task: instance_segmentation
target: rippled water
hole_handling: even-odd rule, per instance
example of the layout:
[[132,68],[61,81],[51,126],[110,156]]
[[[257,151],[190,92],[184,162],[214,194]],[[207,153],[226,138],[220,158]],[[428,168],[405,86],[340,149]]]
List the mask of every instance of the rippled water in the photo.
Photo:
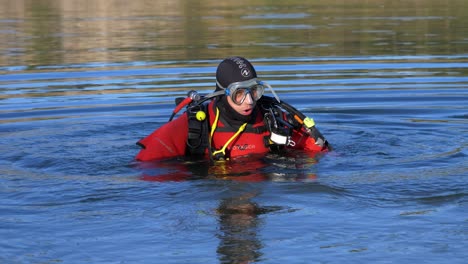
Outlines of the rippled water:
[[[341,262],[463,263],[468,256],[465,247],[468,237],[467,193],[468,55],[464,50],[468,33],[463,1],[415,1],[413,7],[387,3],[345,6],[339,1],[332,1],[327,5],[291,1],[267,5],[258,0],[241,8],[207,1],[196,10],[193,3],[172,2],[169,6],[149,6],[137,1],[127,7],[107,6],[78,5],[76,1],[33,1],[16,5],[0,0],[6,8],[0,12],[1,59],[0,92],[0,262],[5,263],[155,263],[281,263]],[[334,147],[334,152],[313,159],[302,153],[286,156],[273,155],[211,167],[179,159],[163,162],[137,163],[132,160],[138,150],[135,142],[166,122],[174,106],[174,98],[194,89],[206,94],[213,90],[216,65],[232,53],[247,56],[255,65],[260,76],[274,87],[280,97],[313,118]],[[34,30],[36,24],[53,25],[58,19],[61,27],[39,27],[43,31]],[[230,43],[231,34],[240,37]]]

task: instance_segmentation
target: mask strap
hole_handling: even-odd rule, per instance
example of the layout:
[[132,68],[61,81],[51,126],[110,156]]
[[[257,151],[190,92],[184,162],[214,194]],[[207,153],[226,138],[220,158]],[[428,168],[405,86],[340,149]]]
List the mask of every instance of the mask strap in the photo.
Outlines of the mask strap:
[[276,99],[278,103],[282,103],[281,102],[278,96],[271,86],[267,83],[260,81],[260,84],[264,86],[267,86],[272,93],[275,98]]

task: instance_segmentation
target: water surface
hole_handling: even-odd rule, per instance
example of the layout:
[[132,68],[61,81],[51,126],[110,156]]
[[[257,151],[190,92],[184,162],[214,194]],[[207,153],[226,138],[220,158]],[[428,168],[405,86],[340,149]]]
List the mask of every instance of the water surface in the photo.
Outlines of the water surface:
[[[0,1],[0,134],[0,262],[5,263],[154,263],[312,263],[372,262],[427,263],[462,263],[466,260],[468,171],[467,163],[468,101],[468,22],[465,1],[414,1],[410,3],[346,1],[307,2],[301,1],[238,1],[234,4],[215,1],[130,1]],[[174,106],[174,98],[194,89],[206,94],[214,89],[216,67],[223,57],[241,55],[251,59],[261,78],[271,84],[280,97],[313,118],[322,132],[334,146],[334,152],[312,158],[303,153],[276,155],[224,164],[212,167],[179,159],[161,162],[137,163],[132,159],[139,150],[135,142],[166,122]]]

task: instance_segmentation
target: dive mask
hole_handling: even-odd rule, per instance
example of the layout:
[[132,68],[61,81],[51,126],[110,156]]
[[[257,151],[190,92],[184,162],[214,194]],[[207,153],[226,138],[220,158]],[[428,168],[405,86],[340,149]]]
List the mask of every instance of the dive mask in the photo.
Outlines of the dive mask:
[[230,96],[233,102],[238,105],[241,105],[244,101],[248,93],[254,102],[260,99],[264,93],[265,89],[265,86],[269,87],[269,85],[255,78],[249,80],[240,82],[236,82],[232,83],[226,88],[222,87],[218,81],[217,85],[221,88],[225,90],[225,95]]

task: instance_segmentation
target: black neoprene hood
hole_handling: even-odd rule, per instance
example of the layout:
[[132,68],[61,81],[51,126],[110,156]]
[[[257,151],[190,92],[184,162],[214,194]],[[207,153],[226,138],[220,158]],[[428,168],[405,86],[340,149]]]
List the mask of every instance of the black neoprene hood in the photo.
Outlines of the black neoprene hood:
[[231,83],[245,81],[252,79],[257,77],[257,74],[252,64],[246,59],[242,57],[236,56],[234,57],[226,58],[219,64],[216,73],[216,81],[223,87],[216,87],[217,91],[223,88],[227,88]]

